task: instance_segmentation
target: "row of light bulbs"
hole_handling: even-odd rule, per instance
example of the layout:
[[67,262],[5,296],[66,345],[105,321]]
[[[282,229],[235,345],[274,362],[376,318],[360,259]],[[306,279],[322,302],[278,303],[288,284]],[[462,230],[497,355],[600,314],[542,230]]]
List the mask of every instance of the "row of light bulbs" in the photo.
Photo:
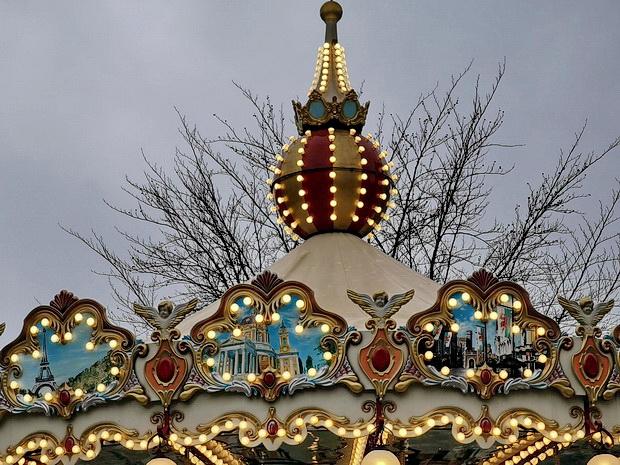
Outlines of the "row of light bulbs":
[[324,45],[318,48],[316,67],[313,81],[308,95],[309,97],[314,89],[318,89],[320,93],[325,93],[328,87],[329,75],[331,67],[331,62],[336,63],[334,64],[339,90],[342,94],[346,94],[350,89],[350,83],[345,60],[344,47],[337,43],[332,47],[327,41]]

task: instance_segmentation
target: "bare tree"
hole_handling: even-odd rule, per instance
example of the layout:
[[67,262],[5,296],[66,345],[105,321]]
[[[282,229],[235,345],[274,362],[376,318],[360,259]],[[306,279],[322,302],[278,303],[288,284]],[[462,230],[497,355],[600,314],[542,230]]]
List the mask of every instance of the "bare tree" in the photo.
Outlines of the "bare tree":
[[[566,317],[554,300],[558,293],[573,299],[589,294],[595,300],[606,300],[617,291],[620,278],[620,235],[617,209],[620,193],[614,190],[608,202],[599,204],[597,216],[578,211],[576,201],[586,196],[583,183],[586,172],[620,144],[620,137],[599,153],[582,154],[579,149],[585,125],[566,154],[561,152],[554,172],[530,183],[526,207],[515,206],[513,220],[505,223],[484,216],[493,192],[489,178],[508,175],[512,168],[499,167],[490,154],[491,150],[513,146],[495,141],[503,120],[503,112],[494,108],[493,101],[505,71],[503,62],[488,92],[483,92],[477,78],[470,104],[461,104],[458,96],[470,66],[454,78],[443,93],[437,88],[420,97],[407,116],[379,114],[378,136],[390,148],[398,180],[393,216],[371,240],[381,250],[440,283],[465,276],[478,266],[485,267],[500,277],[525,284],[538,308],[564,322]],[[296,246],[278,223],[266,183],[273,158],[285,141],[287,123],[284,110],[238,86],[251,105],[256,127],[239,129],[233,123],[215,116],[223,126],[223,136],[206,139],[180,115],[182,133],[187,149],[177,150],[173,175],[147,160],[144,181],[127,180],[126,191],[138,205],[132,209],[110,206],[120,213],[145,224],[154,235],[133,235],[120,231],[129,244],[128,255],[123,257],[111,250],[100,235],[85,236],[76,231],[68,230],[110,263],[110,269],[103,273],[110,280],[120,309],[130,308],[132,300],[153,306],[155,297],[171,287],[177,295],[199,296],[204,305],[216,300],[228,287],[247,280]],[[129,313],[118,318],[131,321]]]

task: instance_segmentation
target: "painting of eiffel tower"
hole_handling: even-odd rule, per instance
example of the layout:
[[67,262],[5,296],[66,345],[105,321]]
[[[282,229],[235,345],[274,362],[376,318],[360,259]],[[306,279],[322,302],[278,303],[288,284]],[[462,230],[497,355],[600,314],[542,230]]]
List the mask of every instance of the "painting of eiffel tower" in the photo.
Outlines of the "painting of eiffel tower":
[[38,396],[43,389],[48,388],[52,391],[55,391],[58,387],[55,381],[55,379],[50,367],[47,350],[47,344],[46,329],[43,328],[41,339],[42,340],[41,347],[41,355],[39,367],[39,374],[35,379],[35,383],[32,389],[32,395]]

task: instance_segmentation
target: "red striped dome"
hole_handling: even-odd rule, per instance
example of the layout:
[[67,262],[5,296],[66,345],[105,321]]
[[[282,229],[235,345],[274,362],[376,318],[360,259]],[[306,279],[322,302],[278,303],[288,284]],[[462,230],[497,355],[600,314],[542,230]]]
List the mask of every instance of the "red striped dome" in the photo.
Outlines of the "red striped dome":
[[280,217],[287,225],[287,232],[306,238],[317,233],[337,231],[349,232],[362,237],[379,227],[380,221],[386,217],[392,183],[384,152],[379,152],[379,144],[370,137],[360,136],[353,130],[328,128],[311,131],[306,131],[305,135],[284,146],[278,164],[274,170],[276,174],[272,184],[272,191]]

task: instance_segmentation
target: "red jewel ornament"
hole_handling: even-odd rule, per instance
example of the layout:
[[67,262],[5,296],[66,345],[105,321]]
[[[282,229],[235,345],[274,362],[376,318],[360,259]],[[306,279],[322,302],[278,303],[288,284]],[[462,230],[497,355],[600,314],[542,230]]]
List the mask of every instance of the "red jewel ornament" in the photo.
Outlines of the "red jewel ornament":
[[170,357],[162,357],[157,364],[156,368],[157,378],[164,383],[169,383],[173,378],[175,374],[175,368],[174,363]]
[[482,383],[486,385],[487,385],[491,382],[492,378],[491,371],[487,369],[483,369],[485,370],[482,370],[480,377]]
[[583,359],[583,371],[586,376],[591,379],[596,379],[600,372],[600,365],[596,356],[591,353],[587,353]]
[[65,440],[64,447],[66,451],[66,452],[71,453],[73,448],[75,445],[76,444],[74,439],[73,437],[69,437]]
[[274,373],[270,371],[264,373],[263,380],[264,384],[266,387],[271,388],[275,385],[276,379],[276,377]]
[[62,390],[59,394],[59,400],[61,404],[65,406],[69,405],[69,404],[71,400],[71,394],[66,390]]
[[485,416],[480,422],[480,426],[484,434],[488,434],[490,433],[492,429],[492,425],[491,421],[487,418]]
[[391,359],[391,356],[388,350],[384,347],[380,346],[375,349],[371,357],[371,362],[374,369],[379,372],[385,372],[389,367]]
[[271,419],[272,420],[269,420],[266,426],[266,431],[267,431],[269,435],[274,436],[277,434],[278,430],[279,429],[278,424],[275,420]]

